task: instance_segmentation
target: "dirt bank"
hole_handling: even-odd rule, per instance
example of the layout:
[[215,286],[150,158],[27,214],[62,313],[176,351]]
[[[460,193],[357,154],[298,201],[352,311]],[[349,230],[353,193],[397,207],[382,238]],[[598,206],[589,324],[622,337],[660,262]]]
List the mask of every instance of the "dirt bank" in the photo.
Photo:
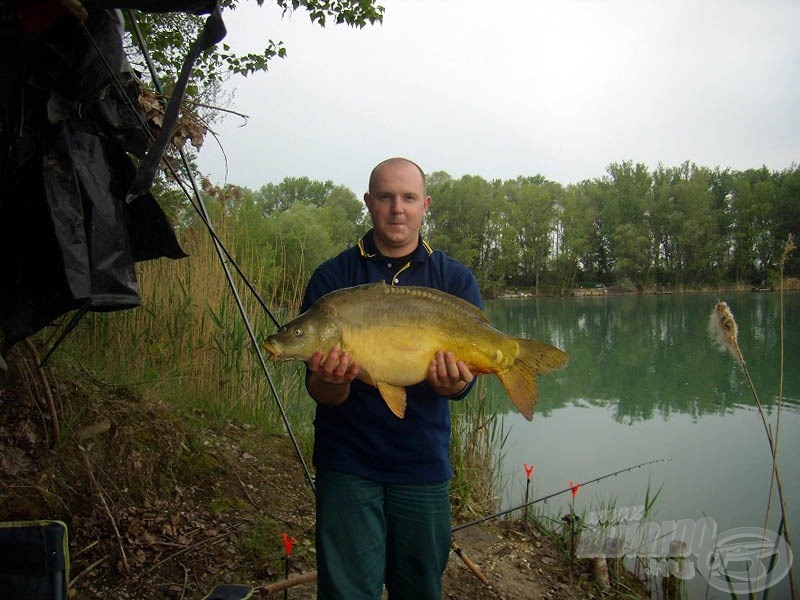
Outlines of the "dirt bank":
[[[212,418],[199,412],[179,413],[162,404],[146,400],[127,389],[110,385],[84,372],[46,372],[61,430],[56,444],[46,403],[47,390],[30,360],[16,350],[8,357],[9,371],[0,374],[0,520],[56,518],[69,525],[73,599],[199,599],[218,583],[240,583],[257,587],[280,581],[284,576],[282,532],[296,539],[289,568],[291,576],[315,571],[313,543],[314,511],[309,486],[286,435],[266,435],[250,425]],[[628,578],[611,591],[601,592],[587,563],[569,561],[562,546],[550,536],[536,532],[523,533],[503,522],[457,531],[455,541],[465,556],[476,564],[491,584],[483,584],[454,553],[445,576],[445,597],[457,599],[503,599],[647,597]],[[314,599],[313,583],[290,589],[288,598]]]

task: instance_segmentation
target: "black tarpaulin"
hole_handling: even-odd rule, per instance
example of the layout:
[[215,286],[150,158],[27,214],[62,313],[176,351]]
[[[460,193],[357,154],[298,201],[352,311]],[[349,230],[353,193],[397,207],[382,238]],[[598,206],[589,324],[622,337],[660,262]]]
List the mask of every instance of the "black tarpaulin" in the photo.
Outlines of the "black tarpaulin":
[[[134,108],[139,84],[128,70],[122,46],[122,18],[116,10],[93,10],[89,2],[85,28],[71,15],[65,15],[43,30],[29,33],[17,3],[0,2],[0,233],[0,323],[7,348],[71,310],[118,310],[138,306],[140,299],[133,262],[161,257],[180,258],[185,256],[164,213],[146,187],[125,202],[138,168],[129,154],[142,158],[148,141]],[[213,11],[216,2],[106,2],[103,7],[117,6],[202,13]]]

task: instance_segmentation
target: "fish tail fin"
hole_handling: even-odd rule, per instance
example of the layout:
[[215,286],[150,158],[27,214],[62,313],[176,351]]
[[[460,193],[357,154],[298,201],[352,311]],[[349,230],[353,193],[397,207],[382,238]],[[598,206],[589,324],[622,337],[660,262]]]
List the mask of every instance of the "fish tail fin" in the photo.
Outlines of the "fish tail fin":
[[532,420],[534,410],[538,394],[536,376],[565,367],[568,360],[568,355],[558,348],[533,340],[517,339],[520,351],[514,363],[505,371],[498,373],[499,378],[510,398],[522,415],[528,420]]

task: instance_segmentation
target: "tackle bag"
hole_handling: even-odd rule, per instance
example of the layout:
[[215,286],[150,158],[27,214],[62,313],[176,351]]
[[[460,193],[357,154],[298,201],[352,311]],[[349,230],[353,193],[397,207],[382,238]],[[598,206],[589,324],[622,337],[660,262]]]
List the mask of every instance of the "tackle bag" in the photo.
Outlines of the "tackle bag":
[[23,521],[0,522],[0,598],[7,600],[66,600],[69,580],[69,556],[67,527],[64,522],[53,520]]

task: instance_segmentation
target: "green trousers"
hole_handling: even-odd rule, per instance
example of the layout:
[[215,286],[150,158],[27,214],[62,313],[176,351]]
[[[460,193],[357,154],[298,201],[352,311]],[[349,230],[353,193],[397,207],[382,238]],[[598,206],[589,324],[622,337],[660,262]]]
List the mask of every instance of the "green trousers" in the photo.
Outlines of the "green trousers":
[[316,540],[318,574],[317,600],[380,600],[384,584],[391,600],[441,600],[441,581],[449,556],[451,537],[449,482],[420,485],[385,485],[334,471],[318,470],[316,478],[316,507],[317,517]]

